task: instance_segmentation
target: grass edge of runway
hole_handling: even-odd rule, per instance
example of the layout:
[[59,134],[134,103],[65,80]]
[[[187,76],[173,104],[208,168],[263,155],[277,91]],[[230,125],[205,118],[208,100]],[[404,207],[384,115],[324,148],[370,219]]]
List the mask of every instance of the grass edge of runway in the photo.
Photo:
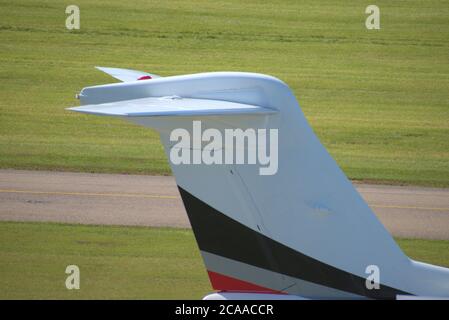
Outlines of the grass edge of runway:
[[[0,229],[0,299],[198,299],[208,293],[211,289],[192,231],[188,229],[129,226],[112,226],[69,224],[46,222],[19,222],[1,221]],[[449,267],[449,240],[395,239],[401,247],[412,259]],[[65,267],[72,264],[78,265],[80,269],[81,290],[66,290],[65,285]]]

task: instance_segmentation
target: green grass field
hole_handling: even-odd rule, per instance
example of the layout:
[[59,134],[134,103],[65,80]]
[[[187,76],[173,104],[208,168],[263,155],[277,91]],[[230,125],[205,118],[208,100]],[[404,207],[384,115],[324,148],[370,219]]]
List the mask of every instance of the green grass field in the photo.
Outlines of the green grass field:
[[[211,290],[205,270],[191,230],[155,228],[68,225],[45,223],[18,223],[0,222],[0,299],[20,298],[43,299],[126,299],[180,299],[184,298],[199,299]],[[65,267],[72,264],[79,265],[81,290],[67,290],[65,286]]]
[[376,1],[381,10],[381,30],[366,30],[364,23],[366,16],[365,7],[372,2],[348,1],[228,1],[129,1],[113,0],[98,2],[83,0],[76,1],[81,11],[81,28],[78,32],[65,30],[65,8],[70,1],[0,0],[0,168],[14,168],[156,174],[170,174],[162,148],[155,133],[117,120],[70,113],[63,108],[79,103],[73,96],[84,86],[113,82],[111,78],[93,69],[94,65],[140,69],[163,75],[170,75],[209,71],[237,70],[271,74],[287,82],[295,92],[306,115],[322,141],[350,178],[387,182],[449,187],[449,181],[449,5],[448,1]]
[[[0,299],[169,299],[199,299],[212,290],[191,230],[161,228],[89,226],[41,223],[0,222]],[[411,258],[449,267],[449,241],[413,240],[402,239],[397,242]],[[80,269],[80,290],[67,290],[65,286],[65,267],[72,264],[78,265]]]

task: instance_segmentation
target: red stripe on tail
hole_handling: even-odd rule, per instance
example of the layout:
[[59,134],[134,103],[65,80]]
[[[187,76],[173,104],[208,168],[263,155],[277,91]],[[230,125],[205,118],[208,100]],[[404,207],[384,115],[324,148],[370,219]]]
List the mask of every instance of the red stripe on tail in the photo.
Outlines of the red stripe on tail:
[[252,283],[234,278],[221,274],[207,270],[210,280],[210,281],[214,290],[224,291],[245,292],[261,293],[282,294],[286,293],[279,291],[260,286]]

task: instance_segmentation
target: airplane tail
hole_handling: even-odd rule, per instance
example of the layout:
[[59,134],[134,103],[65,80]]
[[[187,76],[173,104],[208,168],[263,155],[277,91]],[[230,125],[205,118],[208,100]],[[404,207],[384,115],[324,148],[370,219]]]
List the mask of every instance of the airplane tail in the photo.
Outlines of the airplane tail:
[[[213,288],[218,291],[248,295],[259,294],[335,299],[360,298],[394,299],[399,295],[449,296],[449,270],[413,261],[404,254],[316,137],[303,114],[293,94],[286,84],[275,78],[259,74],[232,72],[217,72],[181,76],[163,77],[148,81],[128,82],[84,88],[80,94],[81,106],[70,109],[78,112],[121,117],[136,123],[158,130],[174,175]],[[237,152],[244,152],[247,158],[257,148],[266,161],[270,152],[278,156],[271,163],[235,161]],[[228,137],[231,129],[246,133],[246,143],[239,146],[233,140],[215,144],[211,137]],[[250,142],[251,133],[255,132],[256,139],[267,141],[266,133],[275,130],[274,142],[269,148]],[[193,137],[191,143],[181,141],[182,134]],[[200,160],[204,150],[208,155],[209,162]],[[181,154],[188,163],[172,159]],[[222,161],[230,153],[233,161]],[[210,163],[211,157],[217,161]]]

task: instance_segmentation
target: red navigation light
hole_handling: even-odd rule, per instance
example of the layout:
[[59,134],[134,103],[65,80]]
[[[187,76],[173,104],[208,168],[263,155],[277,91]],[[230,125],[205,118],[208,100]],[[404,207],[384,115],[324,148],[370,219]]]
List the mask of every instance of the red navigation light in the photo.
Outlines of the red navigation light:
[[152,79],[152,77],[148,75],[145,75],[140,77],[136,80],[147,80]]

